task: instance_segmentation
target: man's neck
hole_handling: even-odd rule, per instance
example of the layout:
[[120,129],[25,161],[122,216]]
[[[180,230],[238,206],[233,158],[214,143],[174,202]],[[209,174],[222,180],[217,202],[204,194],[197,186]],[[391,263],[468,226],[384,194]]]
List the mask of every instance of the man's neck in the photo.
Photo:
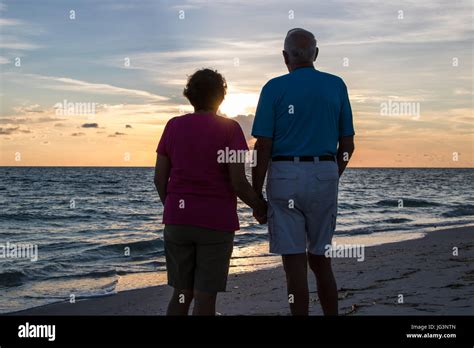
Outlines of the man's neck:
[[307,63],[303,64],[297,64],[288,66],[289,73],[295,70],[300,68],[304,68],[309,67],[314,68],[314,64],[312,63]]

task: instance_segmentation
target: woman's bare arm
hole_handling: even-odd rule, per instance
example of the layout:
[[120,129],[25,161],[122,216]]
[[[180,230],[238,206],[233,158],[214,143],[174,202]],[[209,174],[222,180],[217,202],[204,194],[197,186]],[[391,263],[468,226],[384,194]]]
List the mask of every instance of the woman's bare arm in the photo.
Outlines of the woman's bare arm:
[[266,209],[267,209],[265,201],[259,198],[259,196],[254,190],[248,181],[245,174],[245,167],[244,163],[229,163],[228,165],[231,182],[233,188],[237,196],[245,203],[257,212],[260,217],[266,215]]
[[169,158],[165,156],[158,154],[156,162],[154,179],[154,183],[159,195],[160,199],[164,206],[166,198],[167,188],[169,179],[171,166]]

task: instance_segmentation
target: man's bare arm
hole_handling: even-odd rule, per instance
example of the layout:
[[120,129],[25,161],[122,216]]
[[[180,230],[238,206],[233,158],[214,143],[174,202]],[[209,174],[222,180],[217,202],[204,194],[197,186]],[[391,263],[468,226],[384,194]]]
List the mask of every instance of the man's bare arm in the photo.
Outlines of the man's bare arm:
[[164,206],[166,198],[167,188],[169,179],[171,166],[169,158],[165,156],[158,154],[155,168],[154,183],[159,195],[160,199]]
[[257,155],[256,158],[256,165],[252,169],[252,185],[256,193],[259,195],[262,193],[263,186],[269,162],[271,158],[272,146],[273,142],[272,138],[262,137],[257,137],[254,149]]
[[341,176],[349,162],[350,159],[355,149],[354,140],[354,136],[348,136],[344,137],[340,137],[339,141],[337,156],[337,161],[339,169],[339,176]]

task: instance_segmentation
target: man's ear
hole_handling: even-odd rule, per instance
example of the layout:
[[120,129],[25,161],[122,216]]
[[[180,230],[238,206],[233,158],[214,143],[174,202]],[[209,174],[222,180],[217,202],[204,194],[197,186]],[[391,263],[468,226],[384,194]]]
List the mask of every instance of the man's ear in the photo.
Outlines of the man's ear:
[[289,65],[289,57],[287,52],[283,50],[282,52],[284,59],[286,65]]
[[319,49],[320,48],[316,47],[314,59],[313,61],[316,61],[319,51]]

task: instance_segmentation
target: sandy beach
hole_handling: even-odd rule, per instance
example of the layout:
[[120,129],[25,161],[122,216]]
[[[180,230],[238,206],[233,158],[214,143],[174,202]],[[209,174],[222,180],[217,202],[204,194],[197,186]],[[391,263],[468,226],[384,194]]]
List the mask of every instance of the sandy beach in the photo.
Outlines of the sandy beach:
[[[365,248],[365,260],[359,263],[356,258],[337,258],[333,260],[334,269],[338,285],[340,314],[345,315],[473,315],[474,308],[474,227],[463,227],[429,232],[424,238],[370,247]],[[221,294],[218,299],[217,311],[222,315],[289,315],[284,274],[282,267],[230,275],[226,293]],[[52,304],[14,313],[16,315],[164,315],[171,288],[165,285],[147,288],[120,292],[114,295],[78,301],[73,304],[66,302]],[[313,277],[310,273],[311,305],[310,312],[313,316],[322,314],[318,301]],[[458,255],[453,255],[453,248],[458,248]],[[403,294],[403,303],[399,303],[401,298]]]

